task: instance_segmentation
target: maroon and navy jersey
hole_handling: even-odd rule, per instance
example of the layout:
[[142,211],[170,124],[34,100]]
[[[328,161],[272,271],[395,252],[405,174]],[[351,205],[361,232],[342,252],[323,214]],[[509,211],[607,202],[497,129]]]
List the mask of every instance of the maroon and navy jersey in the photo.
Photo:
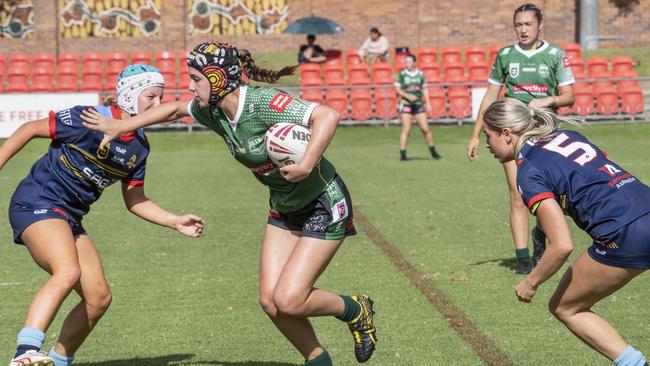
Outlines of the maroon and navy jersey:
[[120,110],[116,107],[95,106],[91,107],[77,106],[56,113],[50,112],[49,130],[52,141],[46,154],[33,164],[29,174],[19,185],[12,198],[13,202],[26,207],[58,207],[79,218],[87,213],[91,204],[98,199],[105,188],[118,181],[134,186],[144,185],[146,160],[149,153],[149,145],[142,130],[123,135],[111,142],[103,149],[98,149],[104,134],[85,128],[80,117],[82,110],[92,108],[107,118],[120,119]]
[[545,142],[525,142],[517,159],[518,168],[517,179],[518,187],[524,201],[533,214],[542,200],[552,198],[556,200],[567,215],[573,218],[578,227],[584,230],[595,240],[602,239],[650,211],[650,188],[608,158],[605,153],[579,133],[574,131],[559,131],[552,140]]

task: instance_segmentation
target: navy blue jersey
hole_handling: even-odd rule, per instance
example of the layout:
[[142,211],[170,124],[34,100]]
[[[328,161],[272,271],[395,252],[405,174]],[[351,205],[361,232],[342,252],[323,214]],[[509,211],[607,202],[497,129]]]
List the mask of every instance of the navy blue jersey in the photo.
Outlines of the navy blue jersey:
[[609,159],[606,154],[576,131],[559,131],[553,139],[547,142],[527,142],[523,146],[517,160],[518,167],[517,180],[518,187],[524,201],[533,214],[542,200],[553,197],[559,203],[565,214],[569,215],[581,229],[585,230],[594,240],[606,239],[608,234],[612,233],[650,211],[650,188]]
[[89,107],[77,106],[57,113],[50,112],[49,130],[52,141],[46,154],[33,164],[29,174],[19,185],[12,198],[13,202],[26,207],[59,207],[76,217],[80,217],[87,213],[90,205],[98,199],[105,188],[120,180],[127,184],[136,186],[144,184],[146,159],[149,152],[149,145],[142,130],[123,135],[111,142],[103,150],[98,149],[103,136],[101,132],[88,129],[83,126],[80,116],[82,110],[92,108],[108,118],[120,119],[120,112],[118,108],[101,106]]

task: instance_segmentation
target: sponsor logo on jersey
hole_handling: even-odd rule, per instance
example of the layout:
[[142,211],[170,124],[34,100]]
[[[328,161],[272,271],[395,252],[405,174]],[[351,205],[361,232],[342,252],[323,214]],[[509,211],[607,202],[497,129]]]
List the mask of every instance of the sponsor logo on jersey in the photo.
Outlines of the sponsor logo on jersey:
[[271,100],[269,106],[270,109],[280,112],[284,112],[287,106],[291,101],[292,99],[289,95],[281,93],[277,93]]
[[251,114],[251,115],[255,113],[254,104],[251,103],[249,106],[249,114]]
[[540,76],[544,78],[548,77],[550,73],[549,68],[546,64],[540,64],[538,68],[538,72]]
[[127,168],[132,169],[134,168],[137,160],[137,157],[134,153],[129,159],[129,160],[126,164]]
[[563,62],[563,66],[565,67],[569,67],[571,64],[570,59],[569,61],[568,57],[563,57],[562,62]]
[[348,207],[346,202],[344,198],[331,207],[332,217],[332,222],[334,223],[344,219],[348,216]]
[[126,165],[124,157],[120,157],[113,155],[111,158],[112,161],[119,163],[124,166],[125,165]]
[[627,184],[630,183],[637,181],[635,177],[628,173],[626,173],[622,175],[611,180],[608,184],[608,186],[612,187],[616,187],[618,189]]
[[510,76],[514,78],[518,77],[520,69],[520,64],[518,63],[509,63],[509,72]]
[[277,165],[270,160],[260,165],[255,166],[251,165],[247,165],[247,166],[254,174],[259,175],[266,175],[271,172],[277,169]]
[[99,159],[103,160],[107,158],[109,154],[110,150],[110,143],[107,143],[105,147],[102,149],[97,148],[96,154]]
[[534,67],[522,67],[522,72],[537,72],[537,69]]
[[38,209],[40,210],[35,210],[32,212],[36,215],[44,214],[48,212],[48,210],[46,209]]
[[251,154],[260,155],[264,153],[264,141],[263,137],[259,136],[254,136],[250,138],[249,138],[247,142],[248,148]]
[[103,189],[110,185],[111,183],[109,180],[100,175],[95,173],[93,170],[88,167],[84,167],[82,170],[83,174],[92,182],[98,187],[101,189]]
[[549,52],[550,55],[556,55],[558,53],[558,49],[554,47],[555,48],[552,48]]
[[126,154],[127,152],[128,151],[124,148],[118,146],[117,145],[115,149],[118,153],[122,154]]
[[66,109],[59,112],[57,115],[59,117],[59,121],[64,124],[70,126],[72,126],[72,121],[70,109]]
[[516,84],[514,85],[513,86],[513,92],[518,93],[524,93],[541,94],[545,94],[547,93],[549,89],[548,85],[544,84]]
[[501,53],[501,55],[507,55],[509,53],[510,49],[510,47],[506,47],[508,48],[504,48]]

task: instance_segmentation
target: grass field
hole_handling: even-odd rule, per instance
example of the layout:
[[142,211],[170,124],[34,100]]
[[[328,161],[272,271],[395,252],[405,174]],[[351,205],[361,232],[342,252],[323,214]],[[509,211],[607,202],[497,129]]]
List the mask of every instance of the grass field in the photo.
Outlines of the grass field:
[[[468,163],[464,151],[471,127],[433,127],[442,161],[431,160],[418,132],[413,130],[409,151],[412,161],[398,162],[398,128],[370,127],[341,128],[327,153],[348,185],[354,202],[367,221],[357,220],[359,235],[347,240],[317,285],[338,293],[367,293],[375,299],[379,346],[369,365],[485,365],[479,354],[500,351],[506,358],[503,364],[528,365],[607,365],[611,364],[575,338],[545,308],[559,278],[558,274],[541,286],[532,304],[518,303],[513,288],[523,277],[513,274],[513,251],[508,223],[507,191],[501,166],[484,150],[477,162]],[[115,297],[111,308],[77,355],[77,366],[151,365],[272,366],[302,365],[300,356],[271,324],[257,303],[257,276],[259,245],[267,211],[267,191],[229,155],[224,143],[211,132],[192,133],[149,133],[153,153],[149,159],[146,189],[150,197],[168,209],[193,212],[207,219],[205,238],[189,240],[174,232],[141,221],[125,210],[118,188],[109,188],[83,223],[99,249]],[[47,141],[32,142],[0,172],[0,362],[11,357],[30,297],[47,276],[33,263],[24,247],[13,245],[5,211],[14,187],[27,173],[32,162],[46,151]],[[594,309],[608,318],[636,348],[650,354],[650,313],[647,274],[605,300]],[[624,167],[644,181],[650,182],[649,136],[650,125],[625,123],[616,125],[591,125],[582,132]],[[343,323],[331,318],[313,320],[322,343],[329,349],[336,365],[355,365],[351,336]],[[458,310],[444,317],[375,244],[378,234],[403,257],[407,266]],[[587,235],[572,227],[576,246],[572,260],[590,244]],[[59,316],[47,333],[46,349],[52,346],[64,316]],[[78,301],[73,294],[60,310],[63,315]],[[372,237],[365,234],[370,225],[376,229]]]

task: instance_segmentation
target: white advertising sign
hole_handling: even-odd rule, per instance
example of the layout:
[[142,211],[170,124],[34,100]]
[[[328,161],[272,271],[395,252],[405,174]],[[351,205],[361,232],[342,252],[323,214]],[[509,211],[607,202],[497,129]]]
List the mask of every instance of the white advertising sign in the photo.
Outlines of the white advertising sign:
[[472,115],[472,120],[476,121],[482,100],[487,91],[487,88],[483,87],[472,87],[471,90]]
[[49,93],[32,93],[28,94],[0,94],[0,138],[7,138],[22,124],[29,121],[47,118],[50,111],[57,111],[79,105],[97,105],[100,99],[99,93],[61,93],[57,94]]

